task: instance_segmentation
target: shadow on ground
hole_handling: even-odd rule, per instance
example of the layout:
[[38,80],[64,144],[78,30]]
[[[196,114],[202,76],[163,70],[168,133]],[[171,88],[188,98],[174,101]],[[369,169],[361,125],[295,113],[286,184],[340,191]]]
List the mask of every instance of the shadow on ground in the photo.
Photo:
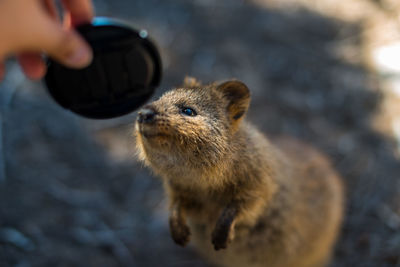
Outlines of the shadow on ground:
[[[166,75],[158,95],[172,86],[178,85],[185,75],[192,75],[206,82],[234,77],[246,82],[252,91],[253,98],[249,119],[270,135],[293,135],[313,144],[331,156],[347,187],[347,215],[341,238],[335,254],[333,266],[399,266],[400,226],[393,221],[394,211],[399,210],[399,181],[400,165],[393,152],[394,142],[371,129],[371,118],[379,109],[381,95],[375,75],[362,66],[360,26],[324,17],[305,9],[271,10],[247,2],[211,1],[99,1],[95,2],[99,14],[123,18],[150,31],[161,47]],[[188,248],[182,249],[173,244],[168,234],[164,198],[159,181],[135,161],[131,131],[134,115],[111,121],[90,121],[78,118],[60,109],[47,96],[40,85],[29,83],[22,79],[13,66],[10,80],[0,85],[2,150],[0,170],[3,174],[0,183],[0,266],[208,266]]]

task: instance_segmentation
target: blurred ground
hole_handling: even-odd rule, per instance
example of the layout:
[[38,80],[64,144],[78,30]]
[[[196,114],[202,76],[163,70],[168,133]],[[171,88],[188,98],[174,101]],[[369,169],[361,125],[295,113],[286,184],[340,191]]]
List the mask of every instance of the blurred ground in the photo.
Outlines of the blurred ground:
[[[158,43],[162,52],[165,76],[157,95],[180,83],[185,75],[192,75],[205,82],[236,77],[249,85],[253,96],[249,119],[270,135],[288,134],[312,143],[330,156],[347,186],[347,216],[332,266],[375,267],[400,266],[400,171],[398,143],[400,132],[399,94],[392,88],[393,75],[389,77],[380,71],[371,59],[375,48],[399,39],[398,3],[388,0],[319,1],[305,0],[288,0],[220,1],[99,0],[95,2],[97,14],[125,19],[137,27],[146,28]],[[131,130],[135,114],[114,120],[94,121],[79,118],[61,109],[51,101],[40,83],[32,83],[23,78],[17,66],[11,61],[7,78],[0,87],[0,266],[28,267],[33,266],[208,266],[188,248],[183,249],[174,245],[168,233],[164,198],[160,183],[135,160]]]

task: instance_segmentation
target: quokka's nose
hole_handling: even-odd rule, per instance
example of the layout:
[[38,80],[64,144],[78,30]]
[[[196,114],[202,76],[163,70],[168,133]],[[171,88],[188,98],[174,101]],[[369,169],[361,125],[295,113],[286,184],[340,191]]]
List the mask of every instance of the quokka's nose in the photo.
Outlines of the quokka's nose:
[[156,114],[156,112],[153,108],[149,107],[143,107],[138,113],[138,121],[141,123],[149,123],[153,121]]

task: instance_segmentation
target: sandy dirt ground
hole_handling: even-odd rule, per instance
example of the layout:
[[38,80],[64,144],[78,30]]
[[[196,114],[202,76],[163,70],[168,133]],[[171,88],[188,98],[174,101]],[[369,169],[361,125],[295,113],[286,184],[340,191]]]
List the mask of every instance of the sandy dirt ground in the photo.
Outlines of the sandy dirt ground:
[[[137,28],[145,28],[158,44],[163,58],[164,74],[162,83],[154,98],[181,82],[185,75],[192,75],[205,82],[235,78],[244,81],[251,89],[253,98],[248,118],[268,135],[290,135],[312,144],[330,156],[347,187],[346,218],[331,266],[373,267],[400,266],[400,183],[399,144],[394,125],[398,119],[399,95],[388,88],[387,79],[370,61],[375,47],[396,40],[400,34],[395,1],[373,0],[334,1],[288,0],[277,1],[179,0],[96,0],[95,4],[98,15],[123,18]],[[57,106],[49,97],[43,85],[26,80],[12,60],[8,65],[7,79],[0,84],[0,266],[30,267],[43,266],[92,266],[96,267],[131,266],[148,267],[209,266],[189,248],[175,246],[168,233],[165,197],[159,181],[135,159],[132,129],[136,113],[112,120],[94,121],[80,118]]]

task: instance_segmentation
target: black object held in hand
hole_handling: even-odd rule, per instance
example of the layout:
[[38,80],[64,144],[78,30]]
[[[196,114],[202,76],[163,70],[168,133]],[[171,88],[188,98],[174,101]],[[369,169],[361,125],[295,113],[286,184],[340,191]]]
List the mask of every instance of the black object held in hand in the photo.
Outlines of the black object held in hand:
[[162,70],[160,56],[156,47],[147,37],[147,31],[137,31],[118,21],[112,19],[99,17],[94,19],[92,23],[77,27],[77,31],[86,39],[93,49],[93,61],[89,66],[83,69],[74,69],[68,68],[50,59],[45,80],[49,92],[58,104],[82,116],[95,119],[106,119],[120,116],[130,113],[146,102],[160,83]]

